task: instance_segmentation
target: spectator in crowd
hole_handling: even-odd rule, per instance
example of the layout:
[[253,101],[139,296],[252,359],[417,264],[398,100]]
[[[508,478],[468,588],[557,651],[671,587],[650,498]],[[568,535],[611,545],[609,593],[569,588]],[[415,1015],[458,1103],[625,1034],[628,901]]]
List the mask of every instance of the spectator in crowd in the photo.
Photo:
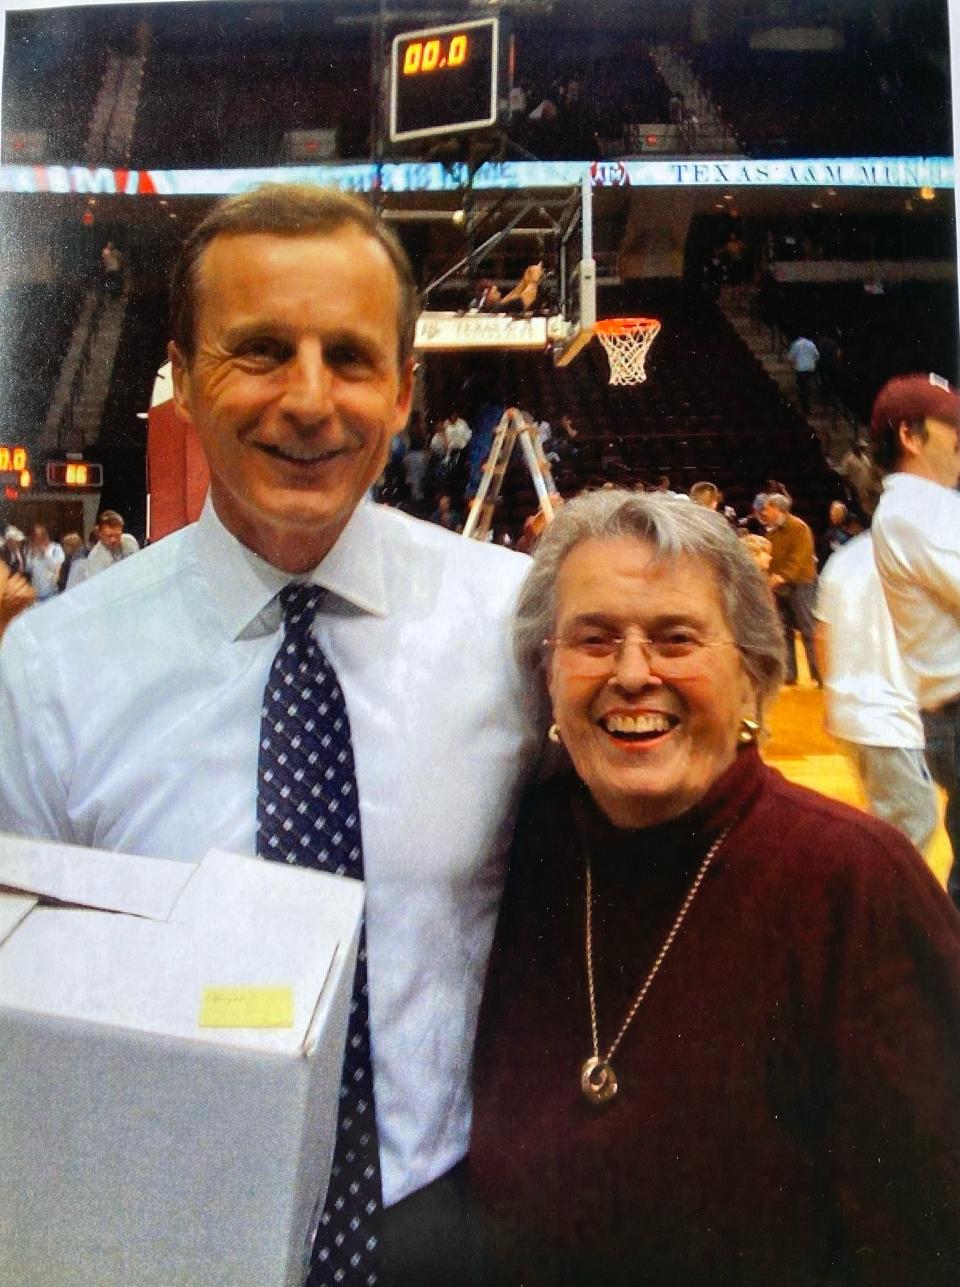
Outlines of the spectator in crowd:
[[696,504],[716,512],[722,498],[719,488],[714,484],[708,481],[702,481],[692,484],[689,494],[691,500]]
[[508,101],[508,106],[511,130],[515,130],[522,122],[526,115],[528,105],[525,89],[519,82],[515,82],[511,88]]
[[497,283],[488,278],[482,278],[475,283],[473,296],[467,310],[472,313],[481,312],[496,312],[502,302],[502,295]]
[[749,273],[749,265],[746,256],[746,246],[736,229],[731,229],[729,236],[723,247],[721,256],[725,266],[727,281],[734,285],[742,285]]
[[830,503],[828,511],[828,527],[824,530],[819,543],[821,569],[832,554],[851,539],[846,526],[849,516],[847,508],[843,502],[835,500]]
[[425,497],[425,484],[429,462],[429,453],[425,443],[425,438],[422,433],[415,436],[411,435],[411,446],[402,459],[402,467],[408,496],[414,513],[420,513]]
[[58,588],[61,593],[67,589],[72,588],[87,577],[87,550],[82,536],[76,532],[68,532],[63,537],[61,542],[65,556],[58,575]]
[[0,549],[0,556],[11,572],[26,576],[25,535],[20,529],[13,525],[8,525],[4,532],[4,540],[3,545]]
[[817,368],[820,396],[824,405],[829,408],[837,406],[838,396],[838,381],[843,357],[840,334],[835,325],[827,328],[817,337],[816,344],[819,354],[819,360]]
[[25,609],[35,602],[36,594],[32,586],[22,572],[12,570],[6,559],[0,561],[0,641],[8,624]]
[[819,357],[819,352],[813,341],[803,335],[798,335],[787,349],[787,359],[794,368],[800,405],[804,415],[809,415],[811,408],[811,391]]
[[431,516],[431,522],[452,531],[459,530],[461,520],[458,512],[454,509],[451,497],[445,493],[441,493],[437,498],[437,506]]
[[466,447],[470,440],[472,432],[468,423],[458,411],[454,411],[444,422],[444,427],[447,454],[461,451]]
[[773,549],[769,572],[769,584],[776,597],[786,638],[786,685],[795,685],[798,677],[794,631],[800,632],[811,678],[822,688],[822,681],[815,657],[813,609],[816,581],[816,565],[813,536],[808,525],[790,512],[791,501],[781,493],[773,493],[766,496],[760,515]]
[[101,252],[101,261],[103,272],[104,289],[111,294],[119,294],[122,289],[122,278],[123,258],[121,253],[112,241],[108,241]]
[[578,433],[569,414],[563,414],[560,419],[559,425],[545,445],[545,453],[552,462],[562,464],[572,464],[578,455],[577,442]]
[[60,544],[51,540],[47,528],[44,524],[38,523],[32,527],[25,558],[27,574],[40,602],[58,594],[58,575],[65,556]]
[[527,266],[518,282],[499,302],[499,308],[508,309],[512,306],[517,306],[519,310],[525,314],[531,313],[536,305],[544,272],[542,260]]
[[[175,412],[195,429],[209,465],[212,489],[200,519],[59,602],[15,620],[0,651],[0,830],[191,862],[213,847],[306,864],[365,880],[366,923],[354,986],[337,1143],[309,1281],[312,1287],[425,1287],[424,1263],[438,1283],[457,1281],[441,1265],[448,1248],[435,1234],[439,1211],[456,1197],[469,1135],[471,1058],[477,1007],[519,790],[539,738],[507,647],[506,620],[528,567],[526,560],[415,521],[367,499],[412,402],[417,290],[404,250],[365,202],[333,189],[271,184],[216,205],[184,242],[172,277],[172,358]],[[297,728],[284,693],[296,693]]]
[[765,495],[776,494],[784,496],[788,502],[792,502],[792,497],[784,483],[774,478],[768,478],[764,484],[763,491]]
[[815,639],[820,669],[825,685],[826,727],[852,759],[872,812],[901,830],[924,854],[938,825],[937,796],[923,755],[924,739],[915,686],[899,654],[893,626],[876,569],[871,532],[864,532],[834,553],[820,574],[815,609]]
[[744,546],[765,576],[768,574],[772,555],[772,545],[769,538],[754,532],[741,532],[740,537]]
[[[543,533],[549,525],[550,521],[542,508],[538,508],[535,512],[527,517],[524,522],[521,534],[516,545],[517,550],[522,553],[530,553]],[[563,503],[563,497],[557,493],[552,493],[550,499],[555,515]]]
[[449,449],[446,431],[446,421],[440,423],[429,441],[429,450],[432,455],[444,459],[446,458]]
[[960,394],[937,374],[913,374],[893,378],[882,387],[872,407],[871,426],[874,461],[883,474],[883,490],[872,524],[875,559],[901,654],[916,684],[926,741],[926,760],[932,776],[947,794],[945,824],[954,855],[947,887],[955,903],[960,906],[960,494]]
[[139,544],[134,536],[124,531],[124,518],[115,510],[105,510],[100,514],[97,527],[99,540],[87,557],[86,574],[88,578],[125,559],[139,550]]

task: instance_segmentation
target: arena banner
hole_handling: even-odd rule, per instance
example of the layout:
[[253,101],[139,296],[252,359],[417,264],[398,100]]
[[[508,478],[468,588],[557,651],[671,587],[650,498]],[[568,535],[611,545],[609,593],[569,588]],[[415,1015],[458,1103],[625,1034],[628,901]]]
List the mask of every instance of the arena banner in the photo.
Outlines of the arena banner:
[[[951,156],[927,157],[872,157],[757,160],[741,158],[706,160],[514,161],[484,164],[474,175],[473,188],[515,190],[577,186],[588,172],[595,187],[760,187],[954,188],[954,165]],[[470,179],[465,164],[409,163],[308,165],[241,169],[147,170],[73,166],[0,165],[0,192],[22,194],[149,196],[221,196],[241,192],[264,182],[301,182],[359,192],[394,193],[460,191]]]

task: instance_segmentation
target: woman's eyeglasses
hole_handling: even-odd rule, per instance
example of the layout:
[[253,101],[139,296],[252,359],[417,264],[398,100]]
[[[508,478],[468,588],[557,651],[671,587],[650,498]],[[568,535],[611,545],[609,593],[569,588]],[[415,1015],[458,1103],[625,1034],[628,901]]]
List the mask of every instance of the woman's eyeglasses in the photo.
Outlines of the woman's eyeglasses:
[[544,640],[544,646],[553,650],[560,661],[573,663],[584,673],[611,673],[620,660],[626,645],[639,645],[649,667],[661,675],[676,675],[690,672],[702,662],[704,650],[724,646],[737,646],[733,639],[707,639],[688,627],[669,627],[646,636],[636,627],[615,630],[589,626],[572,630]]

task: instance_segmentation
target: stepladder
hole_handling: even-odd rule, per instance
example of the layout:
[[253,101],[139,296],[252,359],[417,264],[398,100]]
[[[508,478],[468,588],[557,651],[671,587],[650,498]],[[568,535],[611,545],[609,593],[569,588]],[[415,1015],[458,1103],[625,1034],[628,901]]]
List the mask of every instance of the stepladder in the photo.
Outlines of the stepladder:
[[471,504],[462,535],[477,540],[487,540],[492,527],[496,506],[515,445],[519,442],[538,499],[539,511],[545,523],[550,523],[560,500],[548,461],[544,453],[537,426],[529,414],[513,406],[506,410],[494,432],[491,449],[483,468],[479,485]]

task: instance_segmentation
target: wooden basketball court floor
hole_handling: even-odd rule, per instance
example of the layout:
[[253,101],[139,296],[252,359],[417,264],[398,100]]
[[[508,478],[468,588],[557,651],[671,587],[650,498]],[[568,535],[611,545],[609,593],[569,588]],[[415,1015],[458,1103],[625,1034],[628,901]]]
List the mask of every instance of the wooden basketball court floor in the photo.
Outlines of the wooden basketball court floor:
[[[797,686],[783,688],[766,713],[766,723],[770,736],[761,746],[763,758],[776,767],[790,780],[857,807],[866,808],[855,770],[824,728],[824,695],[810,679],[800,657],[800,680]],[[951,863],[951,848],[941,821],[925,859],[943,885]],[[941,792],[941,816],[942,820],[943,801]]]

